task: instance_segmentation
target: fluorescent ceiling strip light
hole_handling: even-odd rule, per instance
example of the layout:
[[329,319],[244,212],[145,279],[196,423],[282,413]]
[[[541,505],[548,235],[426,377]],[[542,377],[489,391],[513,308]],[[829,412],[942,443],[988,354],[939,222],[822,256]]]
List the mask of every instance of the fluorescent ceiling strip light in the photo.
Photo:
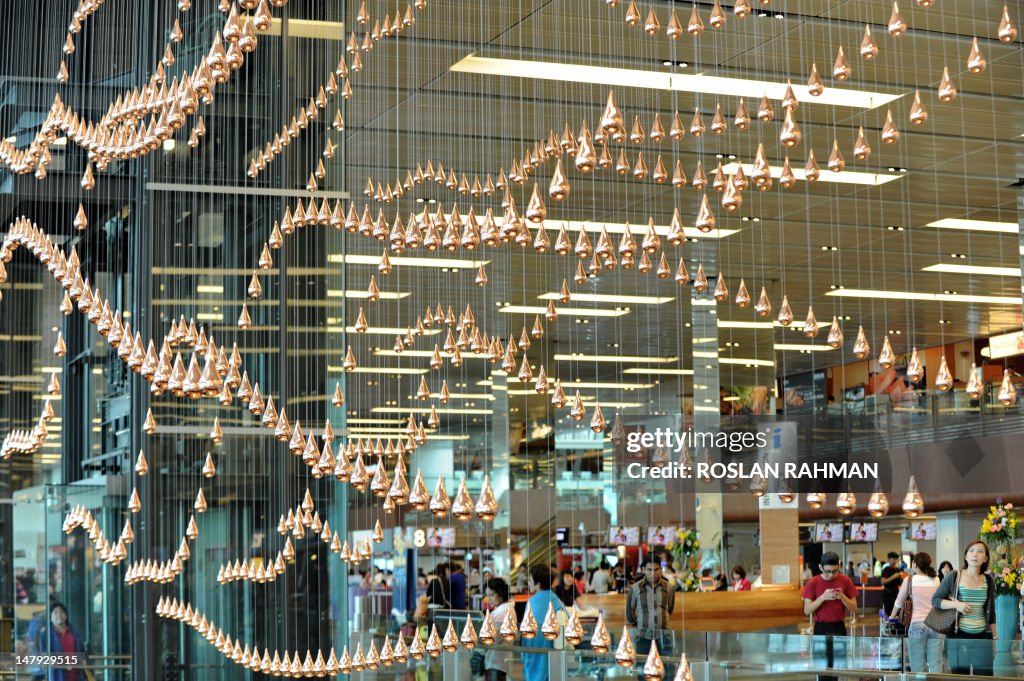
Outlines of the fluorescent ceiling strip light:
[[[361,333],[371,335],[396,335],[400,334],[404,336],[409,330],[408,328],[390,327],[373,327],[371,326]],[[436,335],[442,332],[438,329],[431,328],[425,329],[422,335]],[[328,326],[325,330],[331,333],[342,333],[342,327],[336,326]],[[345,333],[357,333],[355,326],[347,326],[343,329]]]
[[962,294],[944,294],[922,293],[918,292],[844,288],[826,292],[827,296],[862,298],[913,300],[992,304],[1021,305],[1022,300],[1020,296],[993,296]]
[[[463,259],[397,256],[389,254],[389,260],[393,266],[402,267],[447,268],[477,268],[482,265],[490,264],[491,260],[473,260]],[[346,264],[379,265],[381,261],[381,256],[365,255],[356,255],[330,254],[327,262]]]
[[691,298],[691,305],[696,306],[716,307],[717,301],[713,298]]
[[961,265],[946,263],[941,263],[926,267],[922,271],[958,274],[972,274],[996,276],[1013,277],[1019,278],[1022,270],[1018,267],[981,266]]
[[678,357],[640,356],[591,355],[576,353],[571,354],[555,354],[554,359],[558,361],[601,362],[614,362],[637,363],[641,362],[660,363],[672,363],[678,361]]
[[583,398],[581,401],[586,404],[588,403],[599,404],[604,407],[619,408],[639,408],[646,405],[646,403],[634,402],[609,402],[593,399]]
[[196,314],[196,319],[200,321],[224,321],[224,317],[222,313],[207,313],[203,312]]
[[773,322],[758,322],[736,321],[723,320],[719,319],[716,325],[720,328],[743,329],[769,329],[773,328]]
[[[624,234],[626,227],[626,223],[622,223],[591,221],[551,220],[544,220],[545,229],[556,234],[564,224],[568,232],[580,232],[585,230],[592,233],[600,232],[603,227],[610,234]],[[683,226],[684,235],[689,238],[720,239],[736,234],[739,230],[735,229],[715,229],[709,232],[703,232],[694,227]],[[645,221],[641,223],[630,223],[630,232],[638,237],[645,235],[649,223]],[[670,233],[671,229],[670,225],[655,225],[655,232],[660,236],[665,237]],[[502,218],[496,217],[495,221],[500,226],[503,222]]]
[[[628,310],[618,310],[598,308],[592,309],[556,306],[556,310],[559,315],[572,316],[611,317],[623,316],[630,313]],[[510,305],[499,308],[499,312],[511,314],[546,314],[547,308],[542,306]]]
[[745,358],[719,357],[719,364],[738,365],[743,365],[774,367],[776,363],[772,360],[765,360]]
[[197,293],[214,294],[223,294],[224,289],[222,285],[198,285],[196,288]]
[[[424,407],[375,407],[370,410],[373,413],[427,414],[432,413],[432,408]],[[470,408],[438,408],[436,411],[440,414],[490,415],[494,413],[494,409]]]
[[329,365],[327,369],[331,373],[351,373],[374,374],[384,375],[395,374],[401,374],[420,375],[427,372],[427,368],[391,367],[356,367],[350,372],[345,372],[341,366],[333,366]]
[[1002,222],[978,220],[958,218],[945,218],[926,224],[927,227],[998,233],[1018,234],[1019,230],[1018,224],[1013,222]]
[[[470,73],[614,86],[713,94],[728,96],[745,96],[755,101],[765,94],[771,99],[781,101],[785,97],[786,83],[737,78],[657,72],[643,70],[568,64],[551,62],[488,58],[470,54],[452,66],[450,71]],[[902,96],[868,91],[829,87],[819,96],[813,97],[803,87],[793,88],[798,100],[807,103],[870,109],[884,105]]]
[[[905,176],[905,174],[870,173],[846,170],[839,172],[835,172],[825,169],[820,169],[819,182],[876,186],[887,183]],[[723,171],[727,176],[735,173],[740,164],[733,162],[723,167]],[[804,168],[791,168],[795,178],[802,181],[806,180],[806,174]],[[772,165],[770,169],[771,177],[776,178],[781,177],[783,167]],[[754,170],[753,164],[743,164],[743,170],[749,176]]]
[[[364,299],[369,297],[369,292],[364,290],[347,290],[343,291],[330,289],[326,291],[327,298],[338,298],[342,297],[356,299]],[[402,292],[380,291],[379,294],[380,299],[402,299],[407,297],[412,294],[409,292]]]
[[[429,358],[433,356],[433,351],[425,350],[404,350],[399,353],[392,349],[383,349],[373,350],[374,356],[410,357]],[[488,355],[485,353],[478,354],[467,351],[462,354],[463,359],[475,358],[488,359]],[[440,351],[442,358],[451,358],[453,355],[444,351]]]
[[405,423],[405,419],[383,419],[361,418],[348,418],[346,421],[346,425],[351,424],[400,424]]
[[789,344],[783,343],[781,344],[775,344],[773,348],[777,351],[798,351],[817,352],[830,351],[835,349],[827,345],[809,344]]
[[668,369],[660,367],[632,367],[623,370],[623,374],[653,374],[676,375],[684,376],[693,375],[693,369]]
[[[639,296],[604,294],[597,294],[577,293],[573,292],[571,296],[572,301],[587,302],[621,303],[630,304],[661,304],[673,301],[675,297]],[[538,296],[539,299],[546,300],[559,300],[560,294],[556,292],[550,292]]]
[[562,381],[563,388],[567,388],[571,387],[575,388],[596,389],[622,389],[626,390],[649,389],[653,387],[654,383],[626,383],[604,382]]
[[[463,394],[457,393],[450,393],[449,398],[453,400],[468,400],[479,399],[489,401],[495,400],[495,395],[488,393],[467,393]],[[429,397],[433,399],[440,399],[440,393],[431,393]]]

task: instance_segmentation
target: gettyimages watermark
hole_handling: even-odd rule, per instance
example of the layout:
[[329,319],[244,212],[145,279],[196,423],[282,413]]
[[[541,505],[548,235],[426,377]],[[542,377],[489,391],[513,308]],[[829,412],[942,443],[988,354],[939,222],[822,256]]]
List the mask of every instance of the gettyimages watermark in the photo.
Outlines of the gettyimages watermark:
[[614,452],[614,476],[616,487],[625,491],[631,486],[646,489],[655,484],[668,493],[684,493],[708,490],[710,485],[724,492],[835,493],[846,492],[869,495],[877,491],[904,493],[912,475],[923,492],[970,494],[1011,494],[1017,491],[1011,481],[1024,479],[1024,464],[1011,443],[1004,448],[965,440],[888,448],[881,444],[861,448],[832,444],[825,447],[805,436],[799,422],[751,419],[741,427],[700,430],[680,415],[623,416],[612,428],[611,439]]

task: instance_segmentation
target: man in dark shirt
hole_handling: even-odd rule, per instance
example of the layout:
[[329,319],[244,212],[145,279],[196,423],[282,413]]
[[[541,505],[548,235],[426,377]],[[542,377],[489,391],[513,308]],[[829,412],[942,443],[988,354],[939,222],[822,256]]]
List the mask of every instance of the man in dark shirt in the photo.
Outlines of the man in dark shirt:
[[[822,555],[820,566],[822,573],[810,579],[804,587],[802,594],[805,614],[813,617],[814,623],[813,635],[826,636],[824,652],[827,666],[832,669],[835,655],[834,636],[847,636],[845,621],[846,611],[855,612],[857,607],[856,599],[857,590],[851,579],[841,573],[840,559],[835,552],[827,552]],[[836,677],[819,676],[820,681],[835,681]],[[818,648],[817,641],[814,646],[816,652]]]
[[452,609],[459,610],[466,610],[466,578],[461,564],[457,563],[453,563],[450,579]]
[[883,608],[887,615],[891,615],[901,587],[903,579],[903,575],[899,565],[900,555],[894,552],[887,553],[888,562],[881,572],[881,582],[883,589],[882,599],[883,601]]

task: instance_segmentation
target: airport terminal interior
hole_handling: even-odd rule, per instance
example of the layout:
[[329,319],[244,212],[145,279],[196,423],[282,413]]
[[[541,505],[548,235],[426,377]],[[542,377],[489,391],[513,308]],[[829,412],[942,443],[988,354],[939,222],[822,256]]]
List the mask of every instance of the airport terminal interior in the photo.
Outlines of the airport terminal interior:
[[634,679],[653,681],[1024,679],[1022,628],[1024,436],[1024,59],[1021,2],[973,0],[5,0],[0,52],[0,679],[63,681],[177,681],[333,677],[411,681]]

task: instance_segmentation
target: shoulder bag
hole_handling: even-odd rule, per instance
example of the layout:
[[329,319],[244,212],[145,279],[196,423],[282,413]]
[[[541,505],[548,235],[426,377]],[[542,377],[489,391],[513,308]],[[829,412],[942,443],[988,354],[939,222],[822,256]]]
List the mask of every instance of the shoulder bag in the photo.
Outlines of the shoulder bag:
[[910,628],[913,615],[913,606],[912,587],[913,575],[910,575],[907,580],[907,590],[900,613],[900,623],[905,632]]
[[[955,609],[947,610],[936,607],[932,607],[927,616],[924,623],[929,628],[938,633],[946,635],[952,635],[957,631],[957,627],[959,611]],[[957,570],[953,591],[951,595],[953,600],[957,599],[959,595],[958,590],[960,571]]]

